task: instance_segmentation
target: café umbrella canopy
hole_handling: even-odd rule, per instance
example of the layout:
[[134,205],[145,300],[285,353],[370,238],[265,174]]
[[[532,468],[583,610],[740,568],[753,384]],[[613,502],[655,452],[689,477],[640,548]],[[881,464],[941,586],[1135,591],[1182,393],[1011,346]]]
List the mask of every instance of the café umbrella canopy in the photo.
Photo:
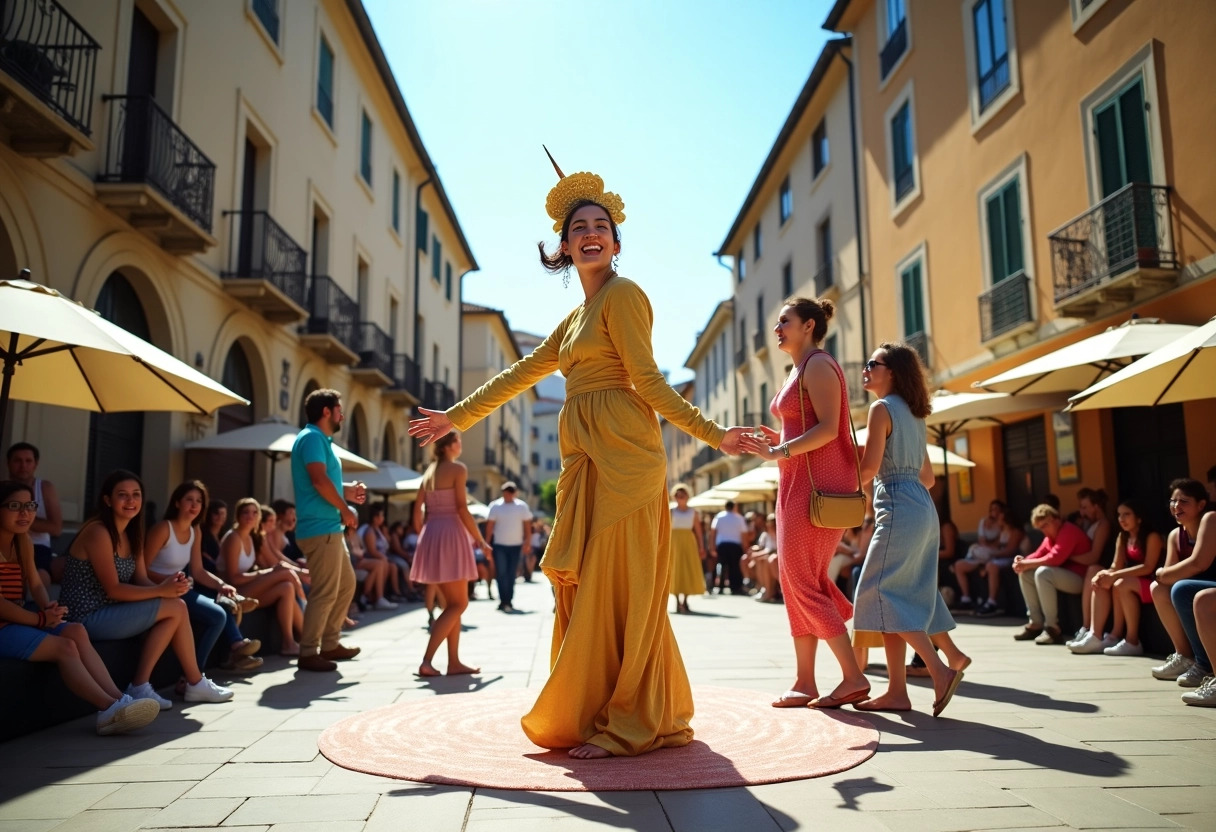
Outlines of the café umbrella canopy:
[[[927,444],[926,451],[929,457],[935,476],[946,476],[950,469],[971,468],[976,467],[974,462],[939,445]],[[856,431],[857,441],[860,446],[865,446],[868,435],[868,428],[861,428]]]
[[1216,398],[1216,316],[1204,325],[1147,355],[1125,368],[1072,397],[1069,407],[1072,411],[1120,407],[1151,406],[1211,398]]
[[209,414],[226,405],[249,404],[244,398],[171,355],[114,324],[92,310],[50,288],[28,280],[29,270],[22,270],[21,279],[0,281],[0,355],[3,377],[0,386],[0,431],[6,422],[9,399],[106,413],[121,411],[170,411]]

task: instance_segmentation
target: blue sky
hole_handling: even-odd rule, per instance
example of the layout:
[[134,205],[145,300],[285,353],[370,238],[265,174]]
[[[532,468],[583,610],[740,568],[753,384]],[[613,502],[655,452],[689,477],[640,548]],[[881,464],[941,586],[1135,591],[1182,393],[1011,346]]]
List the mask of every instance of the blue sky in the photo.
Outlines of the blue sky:
[[656,362],[677,381],[692,376],[682,365],[715,305],[731,293],[730,273],[713,258],[829,34],[820,28],[831,6],[830,0],[766,0],[750,3],[715,0],[627,0],[609,3],[574,3],[551,0],[443,0],[439,2],[364,1],[387,57],[482,270],[465,278],[465,300],[503,309],[513,327],[546,335],[583,298],[575,275],[568,290],[539,267],[535,243],[556,244],[543,202],[556,177],[540,146],[546,144],[566,173],[591,169],[626,201],[619,272],[636,280],[648,293],[655,311],[653,339]]

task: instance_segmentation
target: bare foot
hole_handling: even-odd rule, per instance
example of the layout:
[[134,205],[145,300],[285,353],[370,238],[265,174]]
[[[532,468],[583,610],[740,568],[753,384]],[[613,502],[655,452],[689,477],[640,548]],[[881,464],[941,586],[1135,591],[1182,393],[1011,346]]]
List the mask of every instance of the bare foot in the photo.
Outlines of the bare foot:
[[437,677],[442,675],[438,670],[434,668],[432,664],[428,662],[424,662],[419,667],[417,675],[421,677]]
[[853,707],[858,710],[865,711],[888,711],[899,712],[912,710],[909,697],[895,697],[887,693],[878,697],[864,701],[855,703]]
[[285,657],[296,657],[300,656],[300,647],[298,643],[285,643],[281,649],[280,654]]
[[359,622],[355,619],[348,616],[342,625],[343,629],[351,629],[357,626]]
[[960,654],[960,657],[956,660],[949,663],[950,668],[957,671],[962,671],[968,668],[972,664],[972,659],[964,654]]
[[608,751],[600,747],[590,743],[585,743],[568,751],[568,756],[578,759],[597,759],[606,758],[612,756]]
[[480,672],[480,668],[475,668],[466,666],[460,663],[450,664],[447,671],[447,676],[476,674]]

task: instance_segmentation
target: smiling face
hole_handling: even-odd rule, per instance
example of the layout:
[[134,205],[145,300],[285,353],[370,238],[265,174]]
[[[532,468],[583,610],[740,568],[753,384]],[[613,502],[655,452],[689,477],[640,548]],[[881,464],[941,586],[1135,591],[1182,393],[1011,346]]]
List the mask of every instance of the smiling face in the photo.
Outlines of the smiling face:
[[884,398],[893,388],[893,380],[890,367],[886,362],[887,354],[884,349],[878,349],[873,352],[870,360],[864,365],[862,376],[864,390],[874,393],[877,398]]
[[244,531],[248,531],[254,528],[260,520],[260,507],[255,503],[249,503],[240,507],[236,517],[236,524]]
[[112,510],[116,519],[121,519],[129,521],[138,515],[142,508],[142,490],[138,481],[134,480],[123,480],[116,483],[110,494],[105,497],[105,502]]
[[779,350],[793,356],[799,356],[805,348],[813,343],[814,322],[809,320],[805,321],[800,318],[792,306],[787,305],[782,308],[777,322],[773,330],[776,337]]
[[576,269],[582,270],[586,269],[609,268],[613,257],[620,252],[620,244],[615,241],[611,223],[607,210],[597,205],[586,205],[574,211],[569,222],[567,236],[562,243],[562,251],[570,256]]
[[197,518],[203,507],[203,498],[201,493],[197,490],[190,490],[177,502],[177,506],[180,517],[191,524]]
[[[28,489],[15,489],[0,505],[0,529],[10,534],[20,534],[27,533],[34,519],[36,510],[30,510],[25,505],[33,500],[32,492]],[[17,509],[10,508],[14,504],[19,504]]]
[[1206,509],[1207,505],[1206,500],[1200,501],[1185,493],[1181,489],[1177,489],[1172,492],[1169,505],[1172,514],[1179,525],[1190,526],[1198,523],[1199,518]]

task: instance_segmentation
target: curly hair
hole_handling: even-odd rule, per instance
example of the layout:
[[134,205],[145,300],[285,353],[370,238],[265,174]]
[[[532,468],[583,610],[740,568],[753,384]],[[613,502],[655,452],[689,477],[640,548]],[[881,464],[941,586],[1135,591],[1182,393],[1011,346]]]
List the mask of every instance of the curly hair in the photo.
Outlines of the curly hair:
[[883,342],[877,347],[886,353],[885,360],[892,377],[894,392],[904,400],[912,414],[919,419],[926,419],[932,411],[930,396],[925,370],[919,354],[916,350],[901,342]]

